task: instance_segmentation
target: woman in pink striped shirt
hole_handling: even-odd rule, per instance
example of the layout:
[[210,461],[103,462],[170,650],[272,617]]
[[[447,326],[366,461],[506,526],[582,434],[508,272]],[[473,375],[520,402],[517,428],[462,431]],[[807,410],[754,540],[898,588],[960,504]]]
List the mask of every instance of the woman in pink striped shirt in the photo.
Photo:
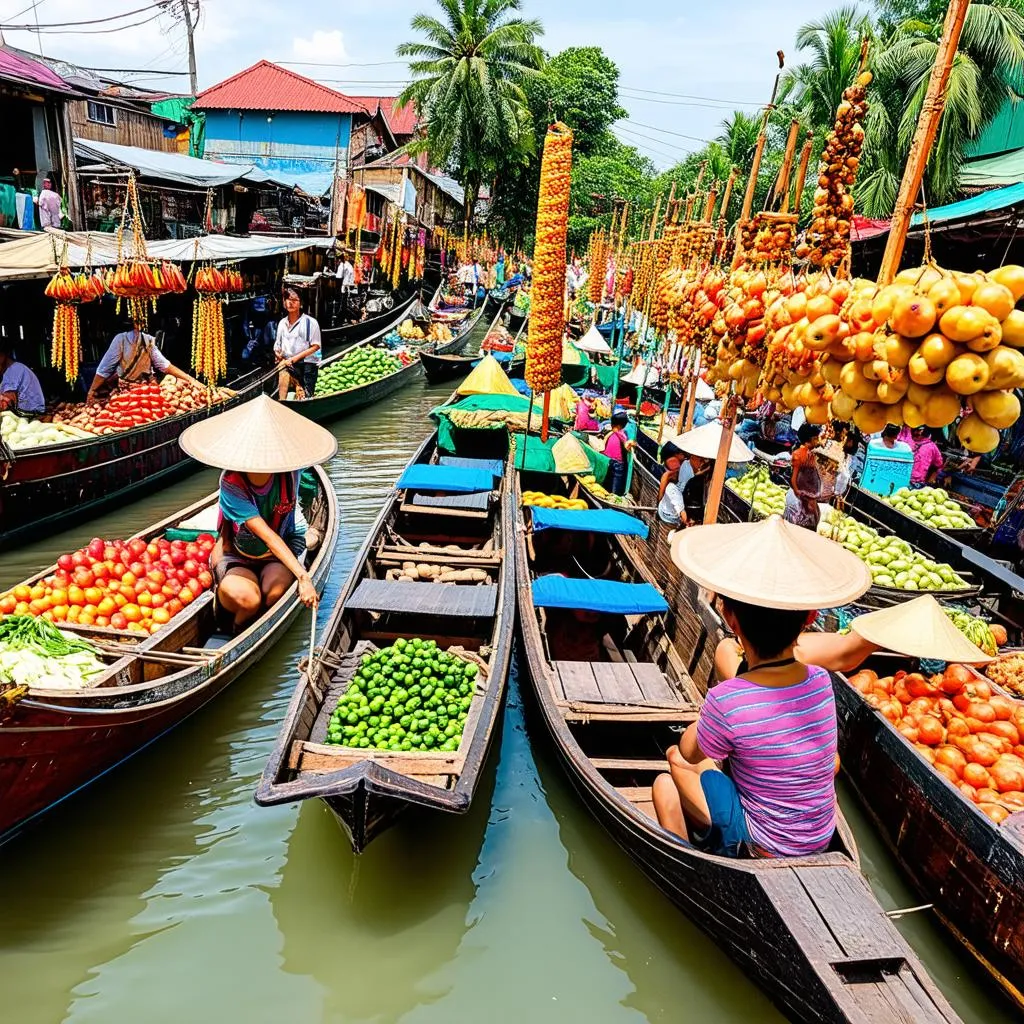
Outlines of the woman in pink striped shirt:
[[[836,826],[835,772],[837,761],[837,726],[831,678],[825,669],[800,663],[793,652],[801,632],[816,613],[759,607],[726,597],[721,598],[724,619],[735,632],[746,655],[735,676],[720,683],[708,693],[698,719],[667,752],[669,772],[656,778],[652,794],[660,825],[712,853],[724,855],[797,856],[819,853],[828,847]],[[721,771],[715,761],[727,760],[730,776]]]

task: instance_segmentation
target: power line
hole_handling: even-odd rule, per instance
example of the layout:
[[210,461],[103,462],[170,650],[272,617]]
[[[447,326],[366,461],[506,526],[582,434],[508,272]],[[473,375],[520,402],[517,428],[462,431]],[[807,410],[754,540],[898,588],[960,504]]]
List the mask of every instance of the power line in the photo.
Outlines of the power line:
[[51,29],[43,27],[37,29],[27,26],[0,26],[0,30],[11,30],[36,32],[56,35],[63,34],[79,35],[108,34],[147,24],[159,19],[163,15],[164,11],[157,11],[157,13],[138,21],[106,28],[94,29],[59,28]]
[[[620,130],[666,147],[686,153],[693,152],[692,147],[683,147],[667,141],[624,128],[620,128]],[[698,139],[695,137],[689,137],[696,141],[706,145],[707,140]]]
[[372,67],[398,64],[403,65],[408,62],[400,60],[394,60],[360,63],[344,63],[322,62],[287,60],[277,60],[272,63],[284,65],[327,67],[341,68],[350,67]]
[[[734,106],[708,104],[704,104],[690,101],[676,100],[658,99],[651,97],[630,95],[622,93],[622,97],[626,100],[632,102],[637,102],[652,103],[662,105],[666,105],[690,107],[703,107],[707,109],[712,109],[726,111],[734,109]],[[745,104],[752,107],[757,105],[751,104]]]
[[145,74],[151,77],[166,76],[188,76],[188,71],[180,71],[160,70],[148,68],[135,69],[83,67],[75,65],[82,70],[100,73],[141,74]]
[[623,119],[626,123],[645,128],[666,134],[705,144],[713,140],[707,140],[682,133],[675,132],[655,126],[634,121],[630,119]]
[[755,103],[751,101],[744,101],[728,100],[719,98],[699,96],[663,91],[645,89],[624,84],[622,88],[641,93],[646,93],[652,95],[665,96],[690,100],[697,100],[716,103],[722,103],[741,106],[762,106],[762,104]]
[[[671,154],[645,143],[637,141],[632,138],[619,138],[620,142],[627,146],[646,151],[646,152],[664,160],[670,160],[677,163],[680,162],[680,157],[676,154]],[[619,128],[618,131],[626,132],[625,129]]]
[[[119,20],[123,18],[158,9],[158,5],[151,4],[144,7],[102,18],[78,21],[54,23],[35,25],[0,24],[0,29],[14,31],[43,31],[58,28],[62,28],[96,24]],[[27,10],[33,9],[37,4],[33,4]]]

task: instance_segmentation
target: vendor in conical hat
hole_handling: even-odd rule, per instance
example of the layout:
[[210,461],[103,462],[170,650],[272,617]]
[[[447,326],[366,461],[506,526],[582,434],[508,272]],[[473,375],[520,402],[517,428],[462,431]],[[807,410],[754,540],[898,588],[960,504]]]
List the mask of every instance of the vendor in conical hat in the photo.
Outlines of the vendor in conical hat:
[[233,616],[235,631],[239,631],[282,597],[294,579],[298,581],[298,595],[307,607],[315,607],[319,598],[303,563],[306,555],[306,525],[298,503],[299,479],[303,468],[327,461],[337,452],[337,441],[327,430],[263,395],[234,408],[190,426],[180,437],[181,447],[196,460],[221,469],[219,508],[219,538],[210,557],[219,607]]
[[[793,650],[799,636],[820,608],[843,605],[862,595],[872,583],[865,564],[836,543],[773,518],[760,523],[699,526],[673,535],[672,560],[687,576],[716,594],[725,620],[741,642],[746,660],[736,675],[721,682],[708,693],[697,720],[667,752],[668,771],[654,781],[653,800],[660,825],[712,853],[728,856],[805,856],[826,850],[837,825],[834,775],[837,765],[836,713],[831,679],[824,667],[801,664]],[[725,774],[716,762],[727,760],[730,774]]]

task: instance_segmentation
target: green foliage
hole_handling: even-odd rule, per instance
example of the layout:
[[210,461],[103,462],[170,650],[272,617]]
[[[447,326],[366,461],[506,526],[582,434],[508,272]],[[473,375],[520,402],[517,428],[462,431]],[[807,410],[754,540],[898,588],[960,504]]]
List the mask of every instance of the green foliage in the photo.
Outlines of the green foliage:
[[544,55],[534,42],[543,30],[540,22],[511,16],[521,8],[521,0],[437,0],[441,18],[417,13],[410,23],[420,40],[401,44],[395,53],[410,58],[409,68],[413,81],[399,97],[399,104],[413,103],[421,121],[427,125],[427,135],[422,144],[437,165],[449,167],[465,186],[468,212],[473,210],[482,183],[507,162],[522,161],[533,149],[532,126],[525,88],[526,82],[539,74]]

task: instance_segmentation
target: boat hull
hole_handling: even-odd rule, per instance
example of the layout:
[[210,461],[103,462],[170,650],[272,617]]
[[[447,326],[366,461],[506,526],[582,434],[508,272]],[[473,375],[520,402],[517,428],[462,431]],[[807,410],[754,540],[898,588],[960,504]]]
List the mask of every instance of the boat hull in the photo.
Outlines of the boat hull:
[[[214,661],[175,672],[151,685],[121,690],[118,686],[77,692],[34,693],[8,707],[0,703],[0,845],[15,837],[34,820],[118,766],[203,707],[269,651],[303,609],[295,583],[273,609],[234,642],[226,645]],[[317,524],[323,533],[322,547],[309,572],[319,593],[326,584],[338,535],[336,504],[327,475],[318,470],[321,489],[327,499],[326,521]],[[142,642],[139,649],[152,649],[160,636]]]
[[996,826],[946,782],[844,680],[835,682],[840,752],[843,768],[860,800],[909,878],[954,936],[972,953],[1020,1008],[1024,1009],[1024,827]]
[[266,388],[265,374],[252,374],[234,398],[211,407],[114,434],[19,453],[0,487],[0,550],[61,530],[72,512],[77,522],[96,516],[111,507],[135,499],[197,469],[199,465],[183,451],[177,441],[184,430],[192,424],[233,407],[256,396]]

